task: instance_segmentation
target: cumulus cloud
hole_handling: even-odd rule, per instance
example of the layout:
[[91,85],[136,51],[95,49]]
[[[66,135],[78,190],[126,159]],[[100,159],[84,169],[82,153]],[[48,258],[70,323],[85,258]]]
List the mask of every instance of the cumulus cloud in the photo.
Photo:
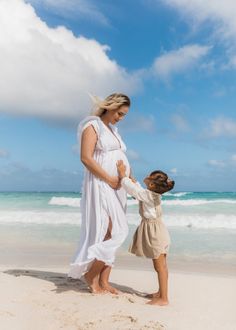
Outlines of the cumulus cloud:
[[132,110],[131,109],[131,114],[129,114],[125,120],[125,121],[120,124],[120,129],[125,131],[134,132],[139,132],[141,131],[151,133],[155,131],[155,119],[153,115],[146,115],[146,116],[136,113],[132,114]]
[[234,165],[236,165],[236,154],[233,154],[231,157],[231,163]]
[[217,160],[213,159],[208,161],[208,165],[212,166],[213,167],[220,168],[224,168],[228,169],[236,166],[236,154],[232,154],[234,155],[231,155],[231,157],[223,161],[224,160]]
[[207,1],[201,0],[161,0],[166,4],[178,9],[185,14],[188,19],[191,18],[200,23],[204,22],[208,20],[216,23],[215,27],[220,37],[229,38],[233,38],[235,41],[236,27],[235,15],[236,9],[236,2],[233,0],[211,0]]
[[1,191],[77,191],[81,188],[81,184],[83,175],[83,169],[76,171],[71,171],[63,170],[55,168],[43,168],[39,170],[33,170],[21,163],[13,162],[4,167],[0,167],[0,187]]
[[135,161],[140,160],[140,156],[139,153],[138,153],[135,151],[131,149],[128,149],[127,151],[127,155],[130,161]]
[[5,158],[9,157],[9,152],[8,151],[4,149],[0,149],[0,158]]
[[187,121],[182,115],[178,114],[175,114],[170,117],[171,122],[174,124],[174,125],[176,129],[180,132],[188,132],[190,129],[190,127]]
[[91,0],[26,0],[27,3],[31,3],[34,6],[42,8],[46,10],[51,11],[55,14],[59,15],[66,18],[73,18],[88,19],[104,25],[109,25],[109,22],[107,18]]
[[177,168],[172,168],[170,171],[171,174],[176,175],[178,171]]
[[213,159],[208,161],[208,165],[213,166],[211,167],[216,167],[221,168],[225,167],[226,164],[224,164],[226,163],[220,160],[215,160]]
[[80,147],[77,143],[76,145],[73,145],[72,148],[72,153],[76,154],[76,155],[80,154]]
[[196,26],[196,25],[200,26],[204,23],[210,23],[212,27],[212,37],[216,42],[220,41],[224,43],[227,48],[228,63],[225,68],[232,66],[236,68],[235,51],[236,53],[236,22],[235,18],[236,8],[236,0],[211,0],[207,1],[203,0],[162,0],[163,3],[177,9],[184,17],[188,21],[193,25]]
[[0,84],[0,111],[9,114],[31,116],[56,121],[67,121],[72,122],[76,121],[82,116],[88,113],[91,106],[87,92],[101,96],[105,96],[115,91],[121,91],[129,94],[134,92],[140,85],[140,78],[129,73],[108,56],[109,47],[101,44],[97,40],[88,39],[82,36],[77,37],[69,30],[62,26],[51,28],[37,16],[32,6],[21,0],[0,0],[0,69],[1,73]]
[[210,137],[236,137],[236,121],[230,118],[224,117],[217,117],[219,118],[212,119],[210,122],[210,126],[207,130],[207,132],[206,134]]
[[201,58],[208,54],[211,47],[207,46],[203,46],[195,44],[191,45],[187,45],[179,49],[164,53],[164,54],[156,58],[153,65],[153,73],[161,79],[168,80],[171,76],[171,75],[180,73],[192,68],[196,65]]

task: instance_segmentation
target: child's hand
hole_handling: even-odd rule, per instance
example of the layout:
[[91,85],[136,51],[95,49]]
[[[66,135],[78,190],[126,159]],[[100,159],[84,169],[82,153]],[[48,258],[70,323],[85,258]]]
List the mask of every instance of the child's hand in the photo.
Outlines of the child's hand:
[[137,181],[131,174],[130,177],[129,177],[133,183],[136,183]]
[[120,178],[122,178],[126,176],[126,167],[122,160],[118,160],[117,163],[117,170]]
[[130,172],[129,176],[130,180],[134,183],[138,182],[137,181],[133,175],[132,173],[132,169],[130,167]]

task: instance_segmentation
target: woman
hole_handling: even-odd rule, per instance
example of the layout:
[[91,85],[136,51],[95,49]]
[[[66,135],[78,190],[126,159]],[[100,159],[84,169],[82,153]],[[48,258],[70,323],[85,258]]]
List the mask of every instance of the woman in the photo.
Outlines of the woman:
[[86,166],[82,192],[81,207],[82,219],[80,241],[79,248],[69,273],[68,276],[74,278],[80,278],[84,275],[84,279],[93,293],[100,293],[107,291],[117,294],[117,290],[109,284],[109,277],[115,258],[116,251],[124,241],[128,233],[128,226],[125,214],[127,198],[125,190],[120,187],[116,164],[117,161],[122,159],[127,168],[127,175],[130,176],[130,167],[125,153],[126,149],[125,145],[120,136],[115,125],[127,115],[130,105],[130,99],[125,95],[116,93],[109,96],[103,101],[97,102],[98,106],[95,112],[95,116],[89,116],[82,121],[79,126],[79,136],[81,140],[81,161]]

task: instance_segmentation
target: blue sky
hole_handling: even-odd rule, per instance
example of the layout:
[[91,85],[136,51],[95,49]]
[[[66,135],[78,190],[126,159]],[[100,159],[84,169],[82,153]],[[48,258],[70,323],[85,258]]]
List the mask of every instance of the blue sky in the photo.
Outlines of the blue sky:
[[129,158],[135,174],[139,180],[147,173],[155,169],[163,169],[176,180],[176,191],[236,191],[236,37],[235,21],[236,5],[231,0],[206,3],[202,0],[131,0],[127,1],[43,0],[1,0],[0,7],[0,191],[80,191],[83,171],[77,150],[76,129],[79,120],[91,111],[91,103],[88,93],[104,97],[115,91],[127,93],[131,98],[133,104],[125,121],[119,124],[119,129],[127,145]]

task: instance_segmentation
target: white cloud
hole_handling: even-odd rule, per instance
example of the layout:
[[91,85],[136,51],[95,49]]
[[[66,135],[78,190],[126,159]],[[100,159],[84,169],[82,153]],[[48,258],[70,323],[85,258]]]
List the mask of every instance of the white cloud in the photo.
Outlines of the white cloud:
[[140,79],[136,76],[128,73],[113,60],[109,58],[107,54],[109,47],[101,44],[95,40],[74,36],[72,32],[64,27],[51,28],[38,17],[30,4],[26,4],[21,0],[0,0],[0,70],[1,74],[0,85],[0,111],[10,114],[39,117],[56,121],[65,120],[72,122],[76,121],[83,115],[89,112],[91,106],[87,92],[101,96],[105,96],[115,91],[119,91],[130,94],[140,86]]
[[153,70],[155,75],[161,79],[168,80],[171,75],[183,72],[194,67],[199,60],[209,52],[210,48],[209,46],[202,46],[195,44],[191,45],[188,45],[178,49],[166,53],[158,57],[155,61],[153,65]]
[[5,158],[9,157],[9,152],[8,151],[4,149],[0,149],[0,158]]
[[236,22],[235,18],[236,8],[236,0],[207,0],[209,1],[201,0],[162,0],[163,3],[179,10],[186,20],[190,22],[191,26],[195,27],[204,23],[210,23],[212,27],[212,34],[213,38],[216,42],[223,41],[223,42],[227,48],[227,56],[229,56],[229,65],[236,66],[235,56],[236,38]]
[[183,132],[188,132],[190,129],[189,125],[187,121],[182,115],[179,114],[175,114],[170,117],[171,122],[174,124],[174,125],[178,131]]
[[140,155],[135,151],[131,149],[128,149],[127,151],[127,155],[130,161],[133,161],[140,160]]
[[236,154],[232,154],[234,155],[231,155],[231,157],[224,161],[220,160],[213,160],[213,159],[208,161],[208,164],[213,167],[224,168],[224,166],[227,170],[231,168],[231,167],[235,167],[236,165]]
[[231,157],[231,163],[234,165],[236,165],[236,154],[233,154]]
[[198,22],[203,22],[207,20],[212,21],[217,23],[216,28],[220,36],[225,38],[231,37],[235,38],[236,30],[235,11],[236,13],[236,4],[235,0],[210,0],[206,2],[205,0],[163,0],[164,3],[178,9],[185,14],[187,18],[194,18]]
[[221,137],[219,136],[226,137],[236,137],[236,121],[233,120],[233,119],[225,117],[219,117],[210,121],[210,126],[207,130],[207,135],[210,137]]
[[77,155],[80,154],[80,147],[77,143],[76,145],[73,145],[72,148],[72,152]]
[[177,168],[172,168],[170,171],[171,174],[177,174],[178,171]]
[[70,171],[54,168],[43,168],[39,170],[33,170],[23,164],[15,162],[12,162],[3,167],[0,167],[0,187],[1,191],[77,191],[81,188],[81,184],[83,175],[83,169],[76,171]]
[[91,0],[26,0],[27,3],[31,3],[34,6],[38,6],[43,8],[56,14],[66,18],[78,18],[83,19],[85,18],[98,23],[105,25],[109,25],[108,19],[105,16],[97,7]]
[[153,115],[141,115],[138,113],[132,112],[132,108],[131,111],[131,112],[127,117],[120,125],[120,129],[123,130],[131,132],[146,132],[151,133],[155,131],[155,119]]
[[221,168],[225,167],[226,164],[224,164],[226,163],[220,160],[216,160],[212,159],[213,160],[209,160],[208,163],[210,166]]

